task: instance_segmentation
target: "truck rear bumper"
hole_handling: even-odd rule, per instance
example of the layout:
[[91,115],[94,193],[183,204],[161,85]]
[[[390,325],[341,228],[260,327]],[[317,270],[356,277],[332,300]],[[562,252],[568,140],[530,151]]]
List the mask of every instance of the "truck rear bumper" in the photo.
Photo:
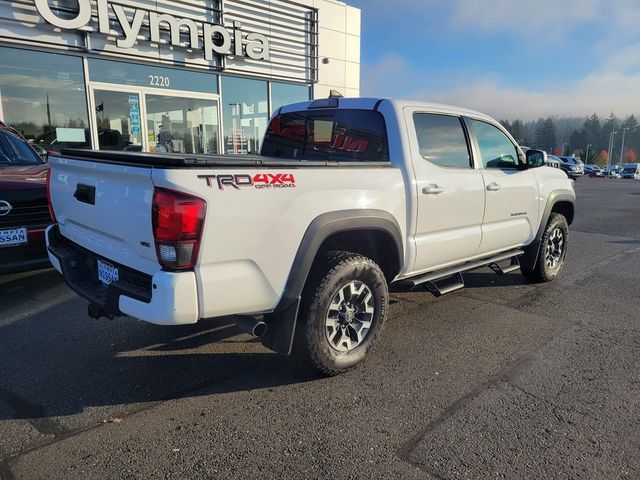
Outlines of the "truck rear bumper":
[[[159,271],[151,276],[103,258],[83,248],[60,235],[57,225],[53,225],[46,229],[47,251],[52,264],[63,276],[69,287],[96,307],[105,315],[110,316],[128,315],[152,323],[162,325],[179,325],[196,323],[199,319],[197,286],[194,272],[173,272]],[[99,259],[114,265],[118,269],[119,279],[107,286],[98,280],[97,263]]]

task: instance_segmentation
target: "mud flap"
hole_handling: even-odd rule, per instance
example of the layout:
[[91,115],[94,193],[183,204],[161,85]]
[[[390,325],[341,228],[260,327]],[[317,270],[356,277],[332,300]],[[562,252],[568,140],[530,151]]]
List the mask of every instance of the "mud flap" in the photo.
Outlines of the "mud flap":
[[289,303],[288,306],[273,312],[273,313],[264,315],[264,320],[268,327],[267,332],[261,339],[263,344],[268,348],[278,353],[285,355],[289,355],[292,350],[294,337],[301,297],[298,298]]
[[520,264],[522,269],[525,269],[530,271],[534,269],[536,263],[538,258],[540,246],[541,244],[540,240],[537,239],[532,243],[523,249],[524,253],[519,259]]

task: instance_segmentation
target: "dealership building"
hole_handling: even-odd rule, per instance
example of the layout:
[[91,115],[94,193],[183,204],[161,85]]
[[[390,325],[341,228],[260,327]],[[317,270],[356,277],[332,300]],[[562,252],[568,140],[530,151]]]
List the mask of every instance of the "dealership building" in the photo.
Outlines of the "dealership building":
[[336,0],[4,0],[0,2],[0,118],[22,132],[30,141],[47,149],[70,147],[155,152],[243,154],[257,151],[271,113],[283,104],[328,96],[333,89],[347,96],[359,96],[360,58],[360,10]]

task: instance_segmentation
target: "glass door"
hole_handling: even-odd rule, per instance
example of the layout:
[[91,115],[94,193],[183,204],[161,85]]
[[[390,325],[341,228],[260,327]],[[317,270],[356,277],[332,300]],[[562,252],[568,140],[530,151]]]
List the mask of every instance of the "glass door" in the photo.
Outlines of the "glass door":
[[93,107],[95,114],[94,144],[101,150],[116,150],[169,153],[220,154],[220,120],[218,96],[192,92],[188,93],[147,88],[138,88],[118,85],[91,83]]
[[185,97],[145,93],[145,105],[146,109],[145,120],[148,142],[147,151],[161,153],[179,153],[212,154],[219,153],[219,130],[218,101],[214,99]]
[[143,138],[141,106],[141,93],[135,90],[127,91],[117,91],[93,89],[98,146],[100,150],[120,150],[143,151]]

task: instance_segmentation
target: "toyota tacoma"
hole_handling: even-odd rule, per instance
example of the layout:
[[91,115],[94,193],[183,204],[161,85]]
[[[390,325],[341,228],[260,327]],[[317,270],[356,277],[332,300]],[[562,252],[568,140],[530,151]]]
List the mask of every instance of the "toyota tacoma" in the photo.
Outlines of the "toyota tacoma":
[[544,152],[530,149],[524,154],[510,135],[496,120],[475,111],[442,105],[374,99],[327,98],[285,106],[275,112],[265,133],[260,154],[235,157],[68,150],[50,158],[51,171],[49,189],[55,222],[47,231],[49,258],[71,288],[89,301],[89,315],[95,318],[127,315],[159,325],[193,324],[202,319],[234,315],[239,326],[259,337],[272,351],[302,355],[316,369],[331,376],[358,364],[380,337],[388,314],[389,288],[410,290],[421,287],[437,296],[464,288],[464,272],[487,266],[499,274],[519,270],[532,281],[552,281],[563,267],[568,243],[568,228],[574,217],[575,194],[571,181],[561,170],[544,166]]

